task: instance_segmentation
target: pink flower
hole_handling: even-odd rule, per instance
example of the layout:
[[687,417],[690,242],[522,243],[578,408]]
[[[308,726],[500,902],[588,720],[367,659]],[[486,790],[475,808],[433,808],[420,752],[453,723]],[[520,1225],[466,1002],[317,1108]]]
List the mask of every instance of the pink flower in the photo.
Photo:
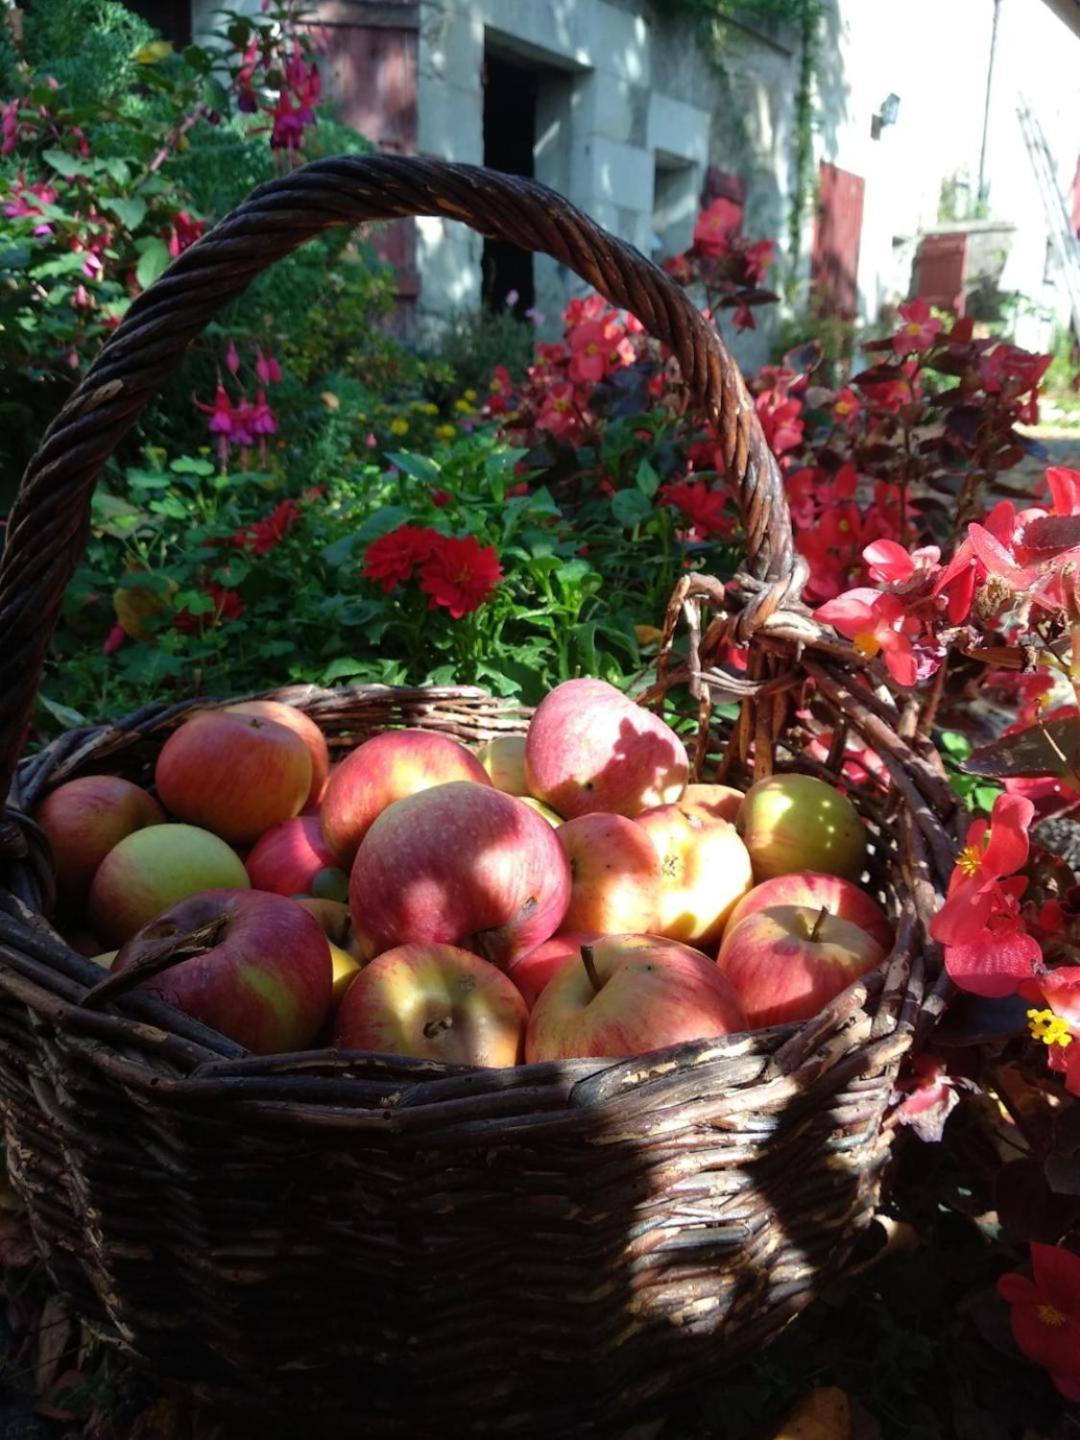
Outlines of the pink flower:
[[280,382],[283,377],[279,363],[270,350],[264,352],[260,347],[256,347],[255,353],[256,357],[255,368],[257,378],[264,386]]
[[844,388],[835,395],[832,407],[832,416],[835,423],[849,429],[857,422],[862,403],[859,398],[851,388]]
[[911,638],[921,631],[921,622],[909,616],[901,599],[888,592],[883,593],[870,588],[856,588],[834,598],[815,610],[814,618],[829,625],[851,640],[856,653],[866,658],[873,658],[880,653],[890,673],[899,685],[913,686],[920,676]]
[[912,351],[924,351],[932,347],[942,327],[942,321],[931,315],[929,303],[923,299],[916,299],[899,307],[899,314],[906,322],[903,328],[892,337],[893,350],[898,354],[906,354]]
[[661,504],[676,507],[690,522],[690,534],[703,540],[731,533],[733,518],[728,510],[727,497],[722,492],[711,490],[703,483],[680,482],[666,485],[660,491]]
[[727,251],[730,238],[742,224],[742,208],[725,197],[718,197],[698,216],[693,233],[693,245],[702,255],[714,258],[721,258]]

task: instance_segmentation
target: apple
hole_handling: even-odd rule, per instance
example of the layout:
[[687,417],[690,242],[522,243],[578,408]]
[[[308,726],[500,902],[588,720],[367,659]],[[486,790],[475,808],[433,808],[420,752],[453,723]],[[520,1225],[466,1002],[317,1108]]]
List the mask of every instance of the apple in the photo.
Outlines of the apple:
[[476,751],[476,757],[488,775],[493,786],[506,793],[525,799],[529,794],[525,776],[524,756],[525,752],[525,734],[514,734],[497,737],[482,744]]
[[491,782],[482,764],[463,745],[441,734],[416,729],[384,732],[361,744],[335,768],[324,796],[321,814],[324,838],[343,864],[350,865],[361,842],[378,816],[396,801],[446,783],[468,781],[490,788]]
[[404,943],[460,944],[503,968],[558,930],[570,899],[570,871],[555,830],[519,800],[489,786],[459,780],[420,791],[395,802],[374,821],[360,845],[350,876],[350,908],[356,933],[373,954]]
[[331,998],[331,964],[328,940],[316,920],[295,902],[283,896],[245,889],[210,889],[179,901],[140,929],[119,950],[111,970],[120,972],[139,962],[167,942],[200,931],[205,933],[198,952],[145,979],[139,987],[226,1035],[258,1055],[305,1049],[314,1039],[328,1014]]
[[94,963],[107,970],[111,969],[113,963],[119,951],[114,949],[96,954],[89,957]]
[[310,894],[325,898],[343,899],[347,891],[347,876],[338,866],[337,858],[325,843],[318,816],[298,816],[271,827],[259,838],[246,857],[245,864],[253,888],[285,895]]
[[854,923],[829,914],[826,908],[791,905],[757,911],[726,931],[717,962],[720,971],[729,979],[746,1011],[751,1029],[811,1018],[859,976],[881,963],[888,951],[873,937]]
[[559,815],[542,801],[538,800],[531,796],[520,796],[521,802],[543,817],[552,827],[557,829],[565,823],[564,817]]
[[249,888],[250,882],[241,858],[219,836],[186,824],[165,823],[134,832],[112,849],[97,869],[90,888],[89,915],[94,931],[112,945],[119,945],[164,910],[184,898],[204,890],[220,888]]
[[678,803],[647,810],[634,822],[646,834],[660,862],[661,876],[657,894],[657,909],[651,929],[657,935],[709,948],[717,942],[735,903],[752,887],[753,879],[750,858],[734,827],[723,820],[705,820],[695,813],[686,814]]
[[620,815],[596,813],[572,818],[555,831],[569,864],[571,876],[571,896],[562,924],[568,930],[591,931],[601,934],[640,933],[652,930],[661,880],[660,862],[651,842],[634,821]]
[[340,1048],[412,1056],[449,1063],[488,1067],[510,1067],[520,1062],[528,1013],[526,1003],[512,982],[495,966],[462,948],[436,943],[415,943],[398,946],[380,955],[353,979],[339,1006],[335,1027],[335,1044]]
[[887,951],[892,950],[893,930],[880,906],[860,887],[838,876],[809,871],[800,871],[776,877],[756,886],[740,899],[728,917],[727,929],[733,929],[750,915],[775,906],[792,905],[808,907],[817,912],[824,906],[829,913],[858,926],[869,934]]
[[354,931],[348,905],[335,900],[306,896],[292,896],[297,902],[318,920],[332,946],[340,948],[353,956],[362,963],[373,956],[373,952],[367,951]]
[[685,814],[707,820],[722,820],[734,824],[744,796],[743,792],[733,787],[721,784],[707,784],[694,782],[687,785],[682,795],[676,803]]
[[857,880],[862,872],[866,849],[866,832],[858,813],[851,801],[821,779],[801,774],[777,774],[755,783],[746,793],[738,814],[737,828],[750,854],[757,883],[782,874],[810,870]]
[[362,967],[362,962],[354,955],[331,942],[328,942],[332,969],[332,980],[331,1003],[335,1006],[339,1003],[355,977]]
[[257,840],[268,828],[298,814],[310,790],[312,769],[309,748],[296,732],[259,716],[212,710],[199,712],[184,723],[167,740],[158,757],[155,773],[158,794],[167,809],[180,819],[213,832],[231,843],[246,844]]
[[595,679],[574,679],[557,686],[538,704],[526,737],[525,766],[529,792],[569,819],[592,812],[610,812],[632,817],[646,809],[677,800],[682,793],[690,770],[684,743],[662,719],[627,699],[616,687]]
[[676,942],[649,935],[608,936],[580,950],[581,964],[568,963],[548,983],[533,1007],[526,1036],[527,1062],[596,1056],[614,1057],[640,1054],[678,1043],[745,1030],[746,1016],[731,984],[706,955]]
[[92,958],[102,951],[102,941],[87,929],[76,929],[69,931],[63,932],[61,937],[69,948],[85,958]]
[[309,716],[295,706],[272,700],[252,700],[234,703],[224,707],[227,712],[251,715],[282,725],[294,731],[304,742],[308,749],[312,764],[311,784],[303,808],[318,806],[324,794],[331,768],[327,741],[321,729]]
[[524,997],[530,1009],[549,982],[570,961],[580,963],[581,946],[594,944],[603,937],[596,933],[561,930],[540,945],[512,963],[506,972]]
[[73,911],[83,907],[95,871],[108,852],[126,836],[140,829],[165,822],[165,815],[157,801],[144,789],[115,775],[90,775],[67,782],[48,793],[34,816],[50,843],[62,909]]

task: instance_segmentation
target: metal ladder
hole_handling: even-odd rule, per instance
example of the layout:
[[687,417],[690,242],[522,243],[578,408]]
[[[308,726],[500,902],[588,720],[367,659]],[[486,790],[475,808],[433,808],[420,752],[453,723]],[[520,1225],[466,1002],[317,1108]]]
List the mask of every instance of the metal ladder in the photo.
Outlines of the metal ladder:
[[1048,225],[1049,236],[1069,298],[1074,332],[1080,339],[1080,242],[1072,227],[1071,217],[1059,184],[1055,165],[1039,120],[1025,96],[1018,98],[1017,112],[1021,129],[1039,187]]

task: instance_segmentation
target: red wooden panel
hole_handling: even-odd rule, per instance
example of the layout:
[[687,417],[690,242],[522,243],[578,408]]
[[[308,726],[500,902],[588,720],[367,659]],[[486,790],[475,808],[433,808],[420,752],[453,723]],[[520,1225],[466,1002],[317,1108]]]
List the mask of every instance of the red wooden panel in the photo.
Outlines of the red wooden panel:
[[951,311],[959,316],[964,314],[964,277],[968,238],[966,233],[923,236],[916,256],[914,290],[915,296],[926,300],[939,308]]
[[[337,20],[344,7],[334,7],[335,22],[315,26],[329,92],[336,98],[339,118],[370,140],[379,150],[399,154],[414,154],[417,140],[417,31],[414,27],[352,24]],[[410,218],[379,226],[371,237],[374,250],[397,271],[399,301],[411,307],[420,289],[416,263],[416,222]]]
[[861,235],[865,182],[861,177],[822,161],[819,172],[819,197],[815,223],[811,268],[811,292],[816,305],[822,314],[847,319],[855,319],[858,303],[857,274]]

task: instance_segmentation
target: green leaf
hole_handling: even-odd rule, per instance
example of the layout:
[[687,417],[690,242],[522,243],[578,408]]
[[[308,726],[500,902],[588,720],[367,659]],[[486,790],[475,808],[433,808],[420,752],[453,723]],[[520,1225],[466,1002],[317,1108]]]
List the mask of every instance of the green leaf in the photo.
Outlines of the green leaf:
[[56,720],[67,730],[87,723],[87,717],[76,709],[53,700],[43,692],[38,693],[38,703]]
[[102,201],[103,205],[114,213],[130,232],[136,230],[145,217],[147,209],[146,201],[141,196],[127,197],[104,197]]
[[635,481],[642,494],[650,499],[655,495],[660,483],[660,477],[648,458],[643,458],[640,463],[635,474]]
[[140,242],[139,248],[141,252],[136,268],[136,279],[141,288],[145,289],[155,281],[167,268],[171,259],[167,244],[158,237],[147,237],[145,242]]
[[187,65],[201,74],[208,74],[212,68],[212,60],[205,50],[195,45],[189,45],[182,51],[182,58]]
[[215,467],[210,461],[203,458],[187,456],[182,456],[170,462],[170,470],[177,474],[188,474],[203,477],[207,477],[213,474]]
[[111,179],[118,185],[125,186],[129,183],[131,174],[129,164],[119,157],[111,157],[104,160],[104,166]]
[[428,457],[407,452],[387,452],[387,459],[401,471],[425,485],[434,485],[441,481],[442,473],[440,466]]
[[963,734],[953,731],[943,731],[940,735],[940,746],[948,755],[964,759],[971,754],[972,748],[970,741]]
[[321,553],[323,561],[331,568],[337,569],[350,561],[358,538],[355,532],[344,535],[324,548]]
[[653,514],[653,508],[650,502],[642,492],[636,488],[618,491],[612,499],[611,507],[614,518],[623,528],[630,529],[648,519]]
[[324,671],[322,677],[322,684],[331,684],[338,680],[368,673],[371,666],[370,660],[360,660],[348,657],[341,657],[330,664]]
[[81,159],[59,149],[53,148],[42,152],[42,158],[63,177],[68,179],[90,173],[93,167]]

